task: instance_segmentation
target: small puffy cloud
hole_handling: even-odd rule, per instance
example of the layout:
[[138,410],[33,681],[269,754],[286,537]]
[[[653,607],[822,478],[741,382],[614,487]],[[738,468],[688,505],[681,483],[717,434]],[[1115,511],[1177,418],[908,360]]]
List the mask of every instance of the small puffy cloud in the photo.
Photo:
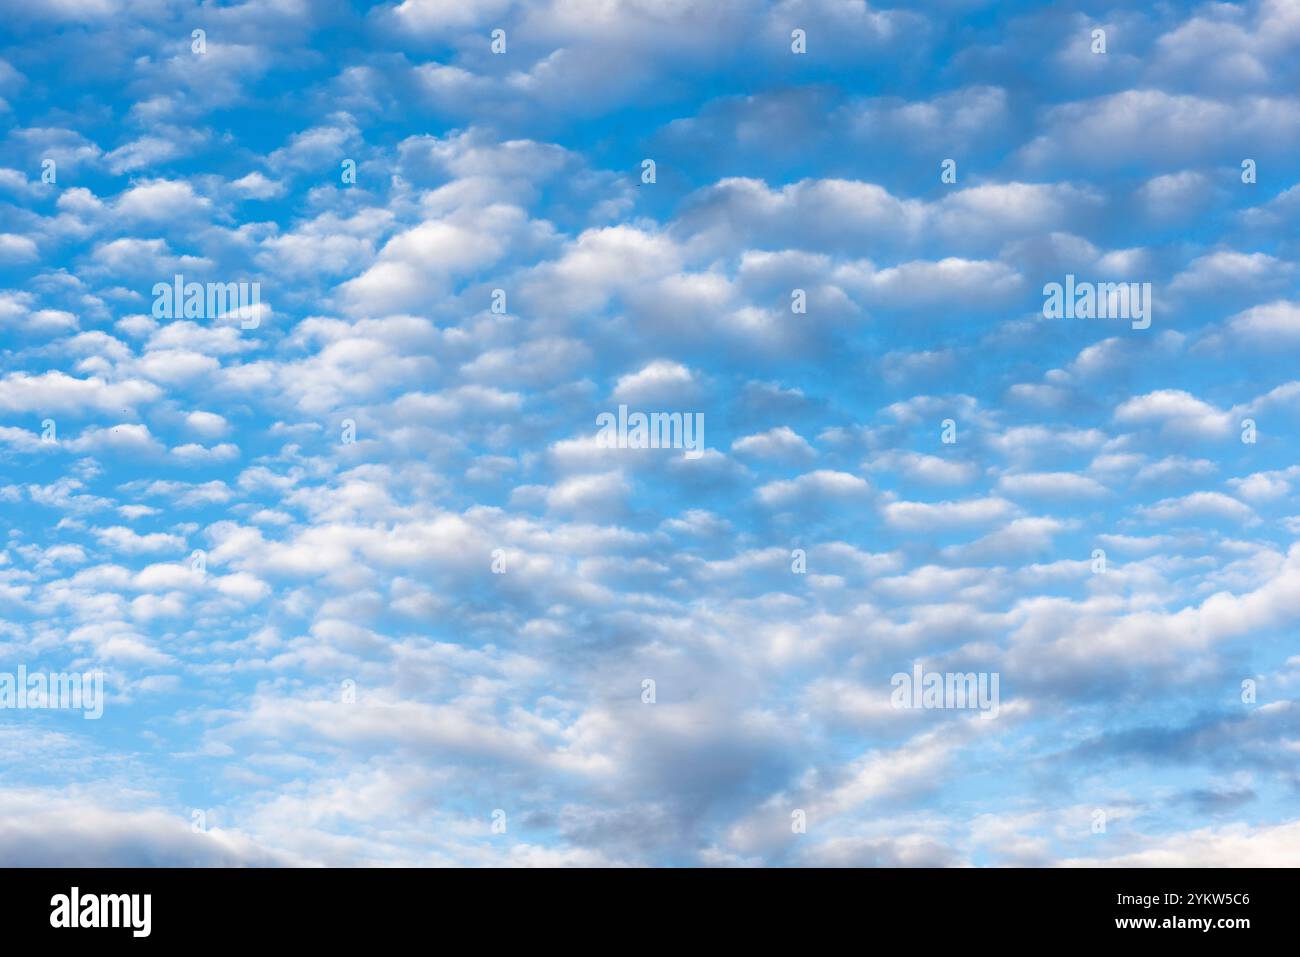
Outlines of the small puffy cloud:
[[1229,434],[1235,426],[1232,414],[1219,409],[1183,390],[1164,389],[1123,401],[1115,410],[1114,417],[1119,424],[1137,426],[1154,425],[1172,433],[1204,438],[1221,438]]
[[151,383],[132,379],[116,382],[107,382],[95,376],[82,379],[54,370],[34,375],[22,372],[12,373],[0,380],[0,409],[12,412],[79,412],[87,410],[113,412],[151,402],[161,395],[161,390]]
[[231,181],[230,186],[239,195],[248,199],[263,200],[276,198],[284,194],[286,188],[283,183],[271,180],[258,171],[254,171],[238,179]]
[[110,451],[120,453],[155,455],[163,452],[163,446],[152,435],[146,425],[125,423],[109,427],[87,429],[75,438],[67,442],[67,447],[73,451],[95,453]]
[[682,364],[665,360],[654,360],[639,370],[619,377],[611,396],[615,401],[626,403],[674,403],[691,396],[695,390],[695,379],[691,371]]
[[931,503],[911,501],[895,501],[886,503],[883,507],[883,514],[889,524],[901,529],[911,531],[940,531],[945,529],[996,522],[1011,515],[1016,507],[1008,500],[995,496]]
[[219,438],[227,434],[230,429],[229,422],[222,416],[216,413],[199,410],[186,414],[185,421],[187,428],[199,436],[210,439]]
[[1284,300],[1280,300],[1242,310],[1229,319],[1226,328],[1229,336],[1250,342],[1271,345],[1289,345],[1300,343],[1300,303]]
[[606,517],[622,508],[631,490],[629,484],[618,470],[603,473],[575,476],[564,480],[546,492],[545,501],[549,509],[583,518],[592,519]]
[[760,503],[766,506],[783,508],[805,504],[814,504],[823,499],[855,499],[871,495],[871,486],[864,479],[848,473],[831,470],[818,470],[800,476],[792,480],[781,480],[768,483],[758,488],[756,494]]
[[1004,475],[998,480],[999,489],[1006,494],[1068,501],[1072,499],[1093,498],[1106,494],[1107,489],[1093,478],[1068,472],[1047,473],[1020,473]]
[[34,240],[26,236],[12,233],[0,233],[0,262],[23,262],[37,259],[39,254],[38,246]]
[[121,526],[93,529],[99,543],[115,552],[130,555],[153,554],[161,552],[181,553],[185,547],[185,541],[181,536],[164,533],[152,533],[141,535],[131,529]]
[[974,481],[980,470],[972,463],[919,452],[891,450],[873,456],[862,464],[864,468],[870,470],[896,471],[911,481],[937,485],[958,485]]
[[147,221],[173,221],[179,219],[191,219],[205,210],[210,204],[207,199],[196,194],[187,181],[171,181],[159,179],[145,181],[132,187],[120,195],[114,203],[115,213],[126,218]]
[[742,437],[733,442],[731,448],[733,453],[764,459],[785,462],[808,461],[816,456],[815,450],[805,439],[788,426],[780,426],[766,432]]
[[171,449],[170,453],[172,457],[189,466],[223,463],[233,461],[239,457],[239,447],[231,443],[221,443],[209,448],[197,443],[187,443]]
[[1153,505],[1137,509],[1138,513],[1151,522],[1176,523],[1208,518],[1247,523],[1257,520],[1252,508],[1224,493],[1201,491],[1179,497],[1163,499]]

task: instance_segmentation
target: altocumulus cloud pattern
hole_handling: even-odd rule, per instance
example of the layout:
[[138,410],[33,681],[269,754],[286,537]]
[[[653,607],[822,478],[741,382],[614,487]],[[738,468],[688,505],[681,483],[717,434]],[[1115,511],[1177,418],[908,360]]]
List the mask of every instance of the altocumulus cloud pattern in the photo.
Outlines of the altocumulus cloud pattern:
[[5,0],[0,38],[0,754],[0,862],[7,864],[646,865],[1275,865],[1299,861],[1300,511],[1295,437],[1300,396],[1300,4],[1292,0],[1210,4],[692,0],[418,0],[374,5],[333,1]]

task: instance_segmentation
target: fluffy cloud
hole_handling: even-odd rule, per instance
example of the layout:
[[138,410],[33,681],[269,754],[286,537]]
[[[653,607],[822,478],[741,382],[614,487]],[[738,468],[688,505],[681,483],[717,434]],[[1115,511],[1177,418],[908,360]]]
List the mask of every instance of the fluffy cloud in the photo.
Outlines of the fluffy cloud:
[[[1297,585],[1296,336],[1296,20],[1285,3],[1121,10],[1105,22],[1114,48],[1101,60],[1087,49],[1091,20],[997,5],[970,17],[833,2],[390,2],[365,10],[254,2],[211,9],[206,55],[146,5],[105,1],[17,9],[23,50],[0,40],[4,133],[0,404],[0,618],[11,660],[106,671],[112,721],[19,721],[8,752],[38,749],[43,767],[5,766],[0,857],[9,864],[246,865],[1173,865],[1283,859],[1293,844]],[[1043,321],[1041,288],[1066,276],[1152,283],[1152,328],[1100,320]],[[595,417],[618,406],[704,415],[704,451],[601,448]],[[259,281],[263,306],[256,328],[222,315],[154,316],[152,285],[179,272],[196,281]],[[999,713],[895,707],[892,678],[914,669],[1001,677]],[[175,814],[195,802],[209,809],[206,834]],[[1116,822],[1103,843],[1087,827],[1096,807]],[[792,22],[808,31],[809,54],[790,52]],[[487,33],[500,25],[510,53],[493,55]]]

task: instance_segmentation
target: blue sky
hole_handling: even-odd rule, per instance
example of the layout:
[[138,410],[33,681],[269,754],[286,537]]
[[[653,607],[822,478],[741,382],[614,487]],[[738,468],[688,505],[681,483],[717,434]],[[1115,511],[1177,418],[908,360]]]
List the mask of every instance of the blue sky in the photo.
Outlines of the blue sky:
[[[847,0],[606,0],[186,3],[163,0],[5,1],[0,48],[0,641],[5,671],[103,671],[108,698],[99,721],[64,710],[1,710],[0,861],[7,864],[642,865],[1259,865],[1300,861],[1299,465],[1294,450],[1300,394],[1300,5],[921,2],[891,9]],[[891,676],[914,669],[999,676],[1000,713],[892,707]],[[1043,287],[1066,279],[1151,284],[1151,321],[1043,317]],[[596,417],[619,408],[704,415],[706,450],[603,448]],[[195,283],[259,282],[258,309],[155,319],[153,286],[178,274]]]

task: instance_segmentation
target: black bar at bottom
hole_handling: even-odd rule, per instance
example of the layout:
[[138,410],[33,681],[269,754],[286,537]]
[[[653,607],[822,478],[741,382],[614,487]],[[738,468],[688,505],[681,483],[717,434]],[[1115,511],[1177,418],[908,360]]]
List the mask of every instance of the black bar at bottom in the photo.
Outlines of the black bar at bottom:
[[741,942],[831,945],[834,940],[878,944],[905,930],[917,945],[953,943],[1115,941],[1183,946],[1194,940],[1220,947],[1294,939],[1297,873],[1287,869],[979,870],[380,870],[0,869],[0,905],[6,941],[174,947],[273,942],[321,946],[372,945],[420,935],[433,946],[463,948],[466,932],[495,947],[511,941],[534,948],[544,943],[690,945],[715,940],[731,949]]

